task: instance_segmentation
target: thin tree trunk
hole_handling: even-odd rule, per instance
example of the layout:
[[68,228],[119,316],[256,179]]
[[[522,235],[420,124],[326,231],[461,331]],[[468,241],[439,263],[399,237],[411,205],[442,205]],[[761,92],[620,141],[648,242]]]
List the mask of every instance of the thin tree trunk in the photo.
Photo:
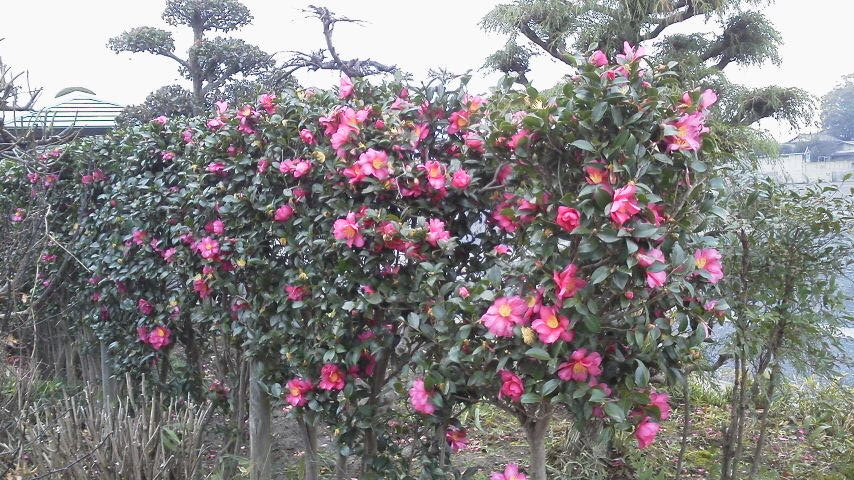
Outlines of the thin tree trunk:
[[343,455],[339,452],[336,453],[335,476],[335,480],[347,480],[347,456]]
[[[747,390],[747,363],[743,358],[742,362],[741,380],[739,396],[739,402],[738,421],[736,433],[735,450],[731,466],[730,479],[735,480],[738,478],[740,464],[743,451],[743,441],[746,418],[747,398],[746,394]],[[746,359],[746,354],[743,350],[741,355]]]
[[529,476],[530,480],[547,480],[545,439],[548,431],[551,417],[551,405],[542,405],[546,412],[543,416],[535,420],[528,420],[524,426],[530,450],[531,469]]
[[752,480],[755,476],[762,462],[762,452],[766,438],[769,413],[776,384],[779,371],[776,365],[772,369],[768,387],[766,392],[767,398],[767,403],[761,417],[761,426],[758,440],[753,453],[753,461],[749,472],[748,479]]
[[741,363],[742,359],[740,355],[736,355],[734,359],[734,372],[733,387],[731,396],[729,425],[725,429],[723,437],[720,480],[730,480],[730,471],[734,449],[735,433],[737,428],[738,410],[738,393],[740,382]]
[[263,362],[253,359],[250,368],[249,397],[249,422],[250,444],[250,480],[271,480],[272,468],[272,432],[271,428],[272,420],[272,411],[269,396],[262,390],[261,385],[263,373]]
[[690,388],[689,379],[690,373],[685,375],[684,397],[683,406],[683,420],[680,449],[678,457],[676,471],[674,480],[680,480],[682,472],[684,458],[687,448],[688,439],[691,427],[690,423],[691,415]]
[[109,408],[113,405],[116,399],[116,385],[112,375],[111,362],[107,346],[103,340],[99,340],[100,354],[100,359],[101,381],[104,401],[104,405]]
[[318,465],[317,442],[317,435],[316,426],[307,423],[303,415],[298,415],[297,420],[305,447],[304,466],[304,480],[318,480]]

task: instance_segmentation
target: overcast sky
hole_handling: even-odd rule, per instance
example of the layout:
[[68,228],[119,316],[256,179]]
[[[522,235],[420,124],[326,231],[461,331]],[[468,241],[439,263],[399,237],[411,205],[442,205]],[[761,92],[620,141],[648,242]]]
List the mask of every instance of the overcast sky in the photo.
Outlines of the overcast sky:
[[[124,105],[141,102],[149,92],[165,84],[180,82],[174,61],[146,54],[115,54],[106,48],[107,39],[129,28],[144,25],[163,27],[160,16],[165,2],[161,0],[0,0],[0,10],[4,19],[0,33],[0,54],[6,64],[29,71],[32,84],[46,88],[40,105],[50,105],[56,92],[66,86],[82,86],[93,90],[100,98]],[[421,77],[429,68],[442,67],[457,73],[481,66],[485,57],[503,44],[502,37],[485,34],[478,26],[479,19],[498,2],[481,0],[433,0],[429,1],[379,0],[243,0],[255,16],[253,23],[235,34],[269,52],[305,51],[320,48],[323,41],[318,22],[303,18],[301,8],[310,3],[327,6],[336,13],[366,20],[366,26],[340,25],[335,33],[336,45],[343,57],[369,56],[385,63],[393,63]],[[802,87],[818,97],[832,89],[842,76],[854,72],[854,56],[841,47],[848,45],[854,4],[848,0],[780,0],[763,10],[781,32],[784,40],[782,50],[783,64],[742,69],[732,66],[726,70],[732,80],[752,86],[776,85]],[[562,64],[544,57],[535,61],[529,78],[539,88],[551,87],[566,71]],[[302,83],[326,87],[336,80],[330,72],[300,76]],[[485,92],[499,76],[476,70],[472,87]],[[783,140],[792,132],[767,120],[761,125]],[[179,53],[189,46],[190,36],[181,30],[173,31]],[[707,28],[700,22],[693,22],[687,29]]]

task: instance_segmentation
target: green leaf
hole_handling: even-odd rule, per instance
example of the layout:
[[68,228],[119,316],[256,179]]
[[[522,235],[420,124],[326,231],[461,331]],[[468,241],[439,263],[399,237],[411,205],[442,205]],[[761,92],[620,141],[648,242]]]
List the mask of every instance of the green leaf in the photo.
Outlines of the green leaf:
[[590,285],[595,285],[602,282],[608,277],[609,273],[609,268],[603,265],[599,267],[595,270],[591,276],[590,281]]
[[649,371],[645,365],[640,360],[636,360],[638,365],[636,369],[634,374],[634,378],[636,386],[640,387],[644,387],[648,385],[650,376]]
[[618,404],[611,402],[604,404],[604,410],[607,415],[613,420],[617,422],[621,423],[625,421],[625,412]]
[[590,142],[586,140],[577,140],[569,144],[583,150],[591,152],[595,151],[594,147],[591,142]]
[[533,393],[525,393],[521,398],[521,403],[526,404],[533,404],[541,402],[542,398],[539,394]]
[[608,106],[608,102],[600,102],[593,108],[592,112],[591,119],[594,123],[598,123],[603,117],[606,110]]
[[551,379],[543,385],[541,392],[542,395],[545,396],[550,394],[560,386],[562,382],[560,379]]
[[551,359],[551,357],[547,351],[542,348],[538,347],[533,347],[526,351],[526,355],[533,358],[543,361],[547,361]]

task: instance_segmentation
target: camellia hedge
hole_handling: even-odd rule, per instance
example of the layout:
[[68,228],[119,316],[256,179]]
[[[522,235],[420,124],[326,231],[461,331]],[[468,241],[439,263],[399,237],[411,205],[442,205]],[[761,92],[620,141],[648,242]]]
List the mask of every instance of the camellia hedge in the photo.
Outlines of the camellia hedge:
[[[464,79],[422,85],[353,83],[343,77],[338,91],[290,90],[261,96],[255,105],[219,105],[212,117],[185,119],[156,118],[148,124],[81,141],[58,153],[66,165],[57,185],[58,197],[76,212],[53,220],[77,267],[63,285],[88,306],[81,327],[107,345],[115,371],[152,372],[164,387],[200,392],[204,358],[212,341],[237,345],[251,362],[250,415],[253,477],[269,477],[269,417],[272,406],[286,406],[306,431],[306,477],[317,478],[316,426],[330,426],[344,470],[347,458],[360,457],[360,478],[464,478],[474,473],[457,471],[452,454],[468,442],[457,416],[478,402],[491,402],[518,418],[530,442],[529,478],[546,479],[544,440],[551,416],[563,411],[587,431],[634,435],[640,448],[647,447],[670,412],[667,396],[649,383],[678,384],[715,314],[714,284],[724,275],[706,223],[718,212],[706,157],[716,152],[705,136],[705,111],[715,100],[713,92],[683,92],[671,65],[650,65],[642,50],[629,46],[612,60],[602,51],[578,62],[578,74],[553,97],[503,84],[488,98],[467,94]],[[507,469],[491,478],[526,478],[510,458]],[[18,172],[21,186],[45,172]],[[181,351],[181,364],[169,359]]]

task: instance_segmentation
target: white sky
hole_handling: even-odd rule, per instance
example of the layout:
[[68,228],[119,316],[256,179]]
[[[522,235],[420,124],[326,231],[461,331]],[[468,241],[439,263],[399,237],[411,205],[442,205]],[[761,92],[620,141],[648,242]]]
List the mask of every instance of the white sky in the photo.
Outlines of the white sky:
[[[122,104],[140,103],[148,93],[162,85],[181,82],[174,61],[147,54],[114,54],[106,48],[107,39],[129,28],[143,25],[165,27],[160,18],[164,4],[163,0],[0,0],[2,22],[0,54],[6,64],[29,71],[32,84],[46,88],[40,106],[50,105],[56,92],[66,86],[82,86],[93,90],[100,98]],[[481,0],[433,0],[427,1],[375,0],[243,0],[255,16],[254,23],[234,34],[270,52],[320,49],[323,40],[318,21],[303,18],[300,9],[310,3],[325,5],[336,13],[366,20],[366,26],[339,25],[335,33],[336,46],[343,57],[370,57],[386,63],[393,63],[420,77],[430,68],[443,67],[458,73],[481,66],[485,57],[503,44],[502,37],[486,35],[478,26],[479,19],[498,2]],[[775,85],[800,87],[819,97],[834,87],[844,74],[854,73],[854,58],[845,48],[854,12],[854,3],[849,0],[780,0],[763,10],[781,32],[784,40],[782,67],[770,65],[742,70],[733,66],[726,68],[731,80],[753,86]],[[566,71],[563,65],[544,57],[535,61],[529,77],[538,88],[551,87]],[[302,75],[299,80],[308,85],[329,86],[337,80],[333,73]],[[499,76],[475,70],[474,90],[486,91]],[[760,125],[784,140],[791,132],[770,120]],[[179,30],[173,32],[179,54],[189,46],[189,35]],[[704,28],[700,21],[689,28]]]

